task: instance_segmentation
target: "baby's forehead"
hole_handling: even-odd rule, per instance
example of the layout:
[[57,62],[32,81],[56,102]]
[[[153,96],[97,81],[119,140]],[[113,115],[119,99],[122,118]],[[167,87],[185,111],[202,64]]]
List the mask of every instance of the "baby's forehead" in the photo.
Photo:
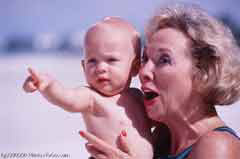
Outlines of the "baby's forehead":
[[84,37],[84,41],[83,46],[86,53],[86,50],[95,49],[99,49],[103,47],[108,48],[115,48],[113,49],[120,48],[132,48],[136,49],[138,47],[138,43],[137,43],[140,38],[140,34],[138,33],[133,25],[127,21],[121,18],[117,17],[107,17],[100,21],[99,21],[90,27],[89,28],[86,33]]

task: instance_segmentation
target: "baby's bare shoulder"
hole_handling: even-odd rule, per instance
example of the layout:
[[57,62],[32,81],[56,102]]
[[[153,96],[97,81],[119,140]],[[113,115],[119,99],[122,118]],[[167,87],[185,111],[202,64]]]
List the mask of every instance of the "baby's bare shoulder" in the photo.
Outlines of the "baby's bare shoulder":
[[102,96],[97,92],[95,90],[88,86],[79,86],[75,88],[74,89],[75,93],[78,94],[78,93],[81,94],[86,94],[90,96],[91,96],[91,98],[95,99],[95,100],[99,98],[100,98],[100,99],[104,97]]
[[74,88],[73,93],[77,99],[81,99],[78,101],[81,102],[88,101],[88,105],[91,105],[86,113],[89,114],[96,115],[103,114],[98,112],[104,112],[106,105],[110,105],[107,101],[106,97],[105,97],[101,95],[93,89],[91,87],[87,86],[81,86]]

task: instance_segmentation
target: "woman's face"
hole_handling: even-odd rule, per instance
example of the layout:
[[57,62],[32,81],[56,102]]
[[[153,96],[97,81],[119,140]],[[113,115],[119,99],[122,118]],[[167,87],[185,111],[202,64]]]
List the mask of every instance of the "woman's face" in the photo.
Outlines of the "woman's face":
[[140,71],[140,79],[145,96],[144,101],[145,107],[149,117],[154,120],[161,121],[167,120],[175,115],[183,112],[185,108],[184,105],[188,104],[192,91],[192,62],[189,50],[189,40],[184,34],[179,31],[175,29],[169,28],[161,29],[150,37],[147,37],[147,41],[146,46],[144,52],[142,64]]

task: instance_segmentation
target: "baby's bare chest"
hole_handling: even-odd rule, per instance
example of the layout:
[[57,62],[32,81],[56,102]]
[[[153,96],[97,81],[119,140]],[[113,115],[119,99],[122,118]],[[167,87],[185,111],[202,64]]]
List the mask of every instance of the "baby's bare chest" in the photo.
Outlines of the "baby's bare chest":
[[96,111],[95,109],[95,114],[89,114],[84,115],[84,118],[87,130],[99,137],[105,140],[106,141],[107,139],[109,143],[114,144],[118,136],[121,132],[122,130],[126,130],[130,133],[135,134],[142,130],[137,129],[138,126],[136,126],[137,123],[141,123],[137,117],[134,113],[137,106],[135,102],[127,102],[122,104],[111,102],[103,102],[98,104],[106,104],[104,105],[97,106]]
[[101,111],[103,112],[98,112],[95,114],[84,115],[84,118],[87,129],[95,132],[104,131],[109,131],[114,133],[115,132],[119,132],[120,129],[124,129],[127,128],[132,127],[136,119],[131,114],[129,117],[129,112],[125,112],[127,111],[122,107],[118,106],[113,107],[115,108],[111,108],[107,109]]

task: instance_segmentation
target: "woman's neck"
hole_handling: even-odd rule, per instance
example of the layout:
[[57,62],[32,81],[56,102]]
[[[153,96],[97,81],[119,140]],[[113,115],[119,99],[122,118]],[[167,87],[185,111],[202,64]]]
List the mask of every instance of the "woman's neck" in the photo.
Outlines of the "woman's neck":
[[[217,127],[224,125],[223,121],[217,116],[217,112],[213,106],[207,106],[203,104],[198,106],[194,105],[188,105],[188,107],[185,107],[185,111],[179,112],[177,112],[169,117],[166,123],[170,130],[171,134],[171,154],[177,154],[181,152],[188,147],[193,144],[203,135]],[[202,109],[205,108],[207,109]]]

